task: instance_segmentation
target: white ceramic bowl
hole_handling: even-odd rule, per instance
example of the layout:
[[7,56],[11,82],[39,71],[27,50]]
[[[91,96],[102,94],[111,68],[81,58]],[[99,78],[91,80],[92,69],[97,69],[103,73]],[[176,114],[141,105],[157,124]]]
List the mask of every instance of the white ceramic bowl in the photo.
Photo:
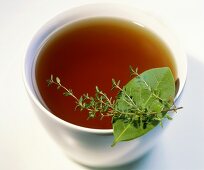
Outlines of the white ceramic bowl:
[[186,57],[178,42],[168,29],[162,24],[149,15],[136,9],[134,9],[129,6],[115,4],[111,4],[91,4],[77,7],[67,11],[55,17],[41,28],[39,32],[35,36],[29,46],[23,65],[23,76],[26,89],[36,112],[46,129],[60,146],[66,154],[70,156],[74,160],[84,165],[101,167],[116,166],[127,163],[140,157],[150,149],[158,138],[158,135],[164,130],[159,126],[158,126],[145,135],[129,142],[122,142],[111,148],[111,144],[113,140],[112,130],[103,130],[84,128],[64,121],[54,115],[41,104],[34,89],[33,78],[33,68],[35,67],[34,62],[41,47],[51,34],[61,27],[68,24],[82,19],[94,17],[114,17],[129,20],[146,27],[160,37],[169,48],[175,60],[180,84],[179,90],[176,98],[178,98],[182,91],[185,83],[187,71],[187,66]]

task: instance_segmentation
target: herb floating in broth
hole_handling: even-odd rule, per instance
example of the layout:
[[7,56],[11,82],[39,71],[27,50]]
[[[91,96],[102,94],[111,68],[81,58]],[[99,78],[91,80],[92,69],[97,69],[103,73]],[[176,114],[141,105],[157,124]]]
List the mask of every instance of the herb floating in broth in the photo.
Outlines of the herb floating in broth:
[[68,89],[62,85],[58,77],[54,78],[52,74],[50,78],[47,82],[49,86],[55,84],[59,90],[61,87],[64,91],[64,96],[69,96],[73,97],[76,102],[76,109],[84,110],[88,110],[88,118],[95,119],[93,118],[100,117],[101,120],[105,117],[112,117],[112,123],[114,136],[114,140],[112,146],[121,141],[128,141],[144,135],[160,123],[162,126],[162,121],[165,117],[170,120],[172,119],[167,112],[172,111],[176,112],[177,110],[183,108],[174,106],[175,88],[175,83],[173,75],[171,71],[168,67],[157,68],[148,70],[142,73],[143,74],[138,74],[137,69],[130,68],[131,76],[136,76],[131,80],[123,87],[120,87],[120,81],[116,81],[112,78],[112,90],[119,90],[118,94],[114,100],[111,96],[110,98],[102,91],[101,91],[97,85],[95,91],[95,96],[89,96],[89,94],[85,94],[78,98],[76,97],[71,89]]
[[[71,87],[75,96],[79,97],[81,95],[85,92],[92,96],[96,95],[95,94],[94,86],[99,85],[108,96],[116,97],[117,93],[117,90],[111,91],[111,78],[118,78],[121,82],[120,86],[123,87],[126,83],[130,81],[128,66],[132,63],[137,63],[139,69],[139,73],[152,68],[169,67],[174,75],[174,79],[178,80],[176,64],[171,52],[166,43],[162,41],[159,37],[146,27],[143,26],[129,20],[115,18],[99,17],[83,19],[69,24],[57,30],[49,37],[39,50],[34,71],[35,81],[37,86],[36,91],[43,104],[57,117],[67,122],[83,127],[95,129],[112,129],[112,117],[107,116],[101,121],[98,116],[94,119],[87,120],[87,110],[80,112],[78,108],[74,114],[72,114],[75,107],[75,101],[70,98],[65,99],[54,90],[53,91],[54,86],[48,89],[46,85],[45,80],[52,74],[62,79],[61,84],[66,87]],[[63,89],[61,89],[59,93],[63,93]]]

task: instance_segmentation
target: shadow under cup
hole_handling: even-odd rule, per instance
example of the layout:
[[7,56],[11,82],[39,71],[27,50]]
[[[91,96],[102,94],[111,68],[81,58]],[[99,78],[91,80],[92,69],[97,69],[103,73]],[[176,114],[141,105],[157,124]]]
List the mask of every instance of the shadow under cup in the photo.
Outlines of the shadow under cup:
[[66,122],[52,114],[41,102],[38,95],[37,96],[33,77],[34,63],[42,46],[51,34],[63,26],[76,21],[88,18],[97,17],[114,17],[132,21],[143,25],[160,37],[170,50],[175,61],[179,80],[179,87],[176,99],[178,98],[182,91],[186,80],[187,68],[186,57],[180,46],[174,36],[170,33],[168,29],[161,24],[156,20],[147,14],[138,10],[136,10],[129,6],[124,7],[124,5],[114,4],[89,4],[72,9],[57,16],[40,29],[40,30],[33,39],[29,46],[23,65],[23,75],[25,86],[37,115],[44,126],[49,133],[67,155],[74,160],[84,165],[102,167],[116,166],[124,164],[139,158],[151,148],[153,147],[158,138],[158,136],[163,130],[159,125],[146,134],[134,140],[127,142],[122,142],[111,148],[110,146],[113,140],[112,130],[95,129],[85,128]]

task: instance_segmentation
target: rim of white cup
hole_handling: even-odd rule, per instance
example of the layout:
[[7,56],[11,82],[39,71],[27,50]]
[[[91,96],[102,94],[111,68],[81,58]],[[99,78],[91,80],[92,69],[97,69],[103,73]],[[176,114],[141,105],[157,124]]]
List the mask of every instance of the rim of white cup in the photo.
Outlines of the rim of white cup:
[[[156,24],[155,27],[159,29],[159,31],[164,31],[167,35],[169,39],[169,43],[172,43],[169,48],[171,52],[175,49],[174,53],[178,52],[177,55],[181,60],[178,64],[175,60],[179,81],[180,81],[179,88],[178,92],[175,98],[175,101],[179,97],[184,87],[187,75],[187,58],[181,46],[175,36],[173,32],[160,22],[156,18],[141,10],[130,6],[130,5],[106,3],[98,3],[94,4],[87,4],[75,7],[59,14],[49,21],[43,26],[41,28],[36,34],[29,45],[27,52],[23,60],[23,80],[27,91],[30,98],[41,111],[49,117],[53,119],[57,122],[65,126],[73,129],[90,133],[101,134],[112,134],[114,129],[98,129],[88,128],[76,125],[68,122],[56,116],[52,113],[41,103],[33,90],[31,90],[30,86],[34,86],[32,83],[32,85],[28,82],[33,82],[31,77],[31,73],[29,76],[26,67],[29,63],[28,58],[30,56],[33,49],[33,45],[39,43],[42,45],[45,40],[52,35],[53,31],[53,24],[59,24],[68,18],[72,18],[74,16],[79,18],[74,20],[70,20],[71,22],[75,22],[82,19],[101,16],[102,17],[116,17],[125,19],[129,18],[122,18],[127,15],[134,17],[129,21],[137,22],[137,24],[141,24],[141,23],[138,18],[142,17],[145,21],[141,25],[148,26],[144,24],[146,22],[150,24]],[[85,12],[90,16],[86,17],[78,14]],[[54,32],[60,28],[59,26],[55,28]],[[65,22],[61,27],[66,26]],[[34,58],[31,63],[34,64]],[[158,36],[161,38],[159,32]],[[111,15],[110,12],[114,12]],[[164,30],[160,30],[161,28]],[[103,13],[106,12],[106,14]],[[176,60],[176,57],[174,59]]]

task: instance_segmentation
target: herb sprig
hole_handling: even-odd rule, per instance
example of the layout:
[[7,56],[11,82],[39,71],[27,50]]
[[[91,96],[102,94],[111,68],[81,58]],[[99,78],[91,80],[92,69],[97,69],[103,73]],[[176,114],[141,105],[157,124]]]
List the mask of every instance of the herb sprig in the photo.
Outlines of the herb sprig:
[[163,126],[161,121],[165,118],[172,120],[169,114],[165,114],[170,111],[175,112],[183,107],[176,107],[174,103],[175,91],[175,84],[173,76],[170,69],[166,67],[153,69],[145,71],[141,74],[138,73],[138,68],[134,69],[130,66],[130,75],[135,77],[123,87],[120,87],[120,80],[118,81],[112,78],[112,86],[111,90],[118,90],[118,94],[115,99],[108,97],[97,85],[95,88],[95,95],[91,96],[87,93],[78,98],[73,93],[72,89],[68,89],[60,83],[60,77],[53,77],[53,75],[47,80],[48,86],[52,85],[52,84],[56,85],[58,89],[62,88],[64,91],[63,96],[70,96],[74,99],[76,103],[76,108],[74,109],[87,110],[88,112],[88,119],[93,119],[99,116],[101,120],[105,117],[112,117],[112,121],[114,134],[114,140],[112,146],[121,141],[126,141],[134,139],[146,133],[155,127],[159,122]]

